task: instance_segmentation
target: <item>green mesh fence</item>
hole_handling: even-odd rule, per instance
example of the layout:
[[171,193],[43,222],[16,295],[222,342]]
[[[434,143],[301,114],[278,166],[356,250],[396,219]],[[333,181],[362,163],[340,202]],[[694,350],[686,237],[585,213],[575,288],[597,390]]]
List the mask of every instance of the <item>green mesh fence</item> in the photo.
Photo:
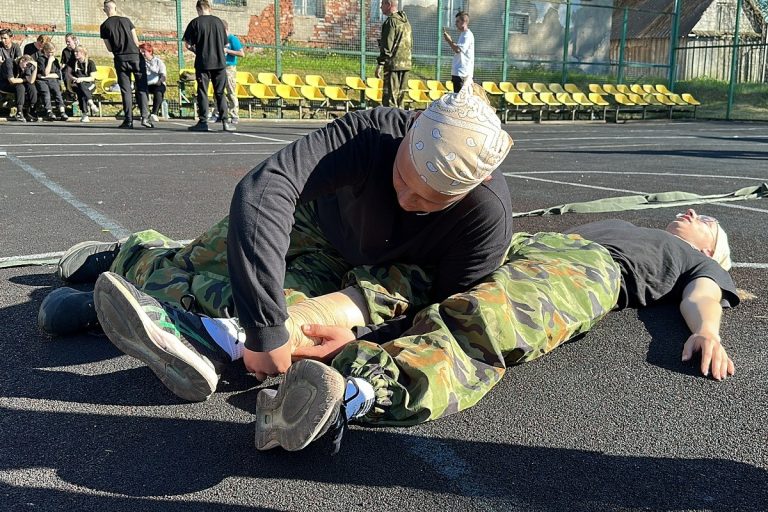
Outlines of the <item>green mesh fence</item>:
[[[449,80],[452,52],[441,36],[444,27],[456,38],[454,19],[457,10],[470,11],[470,27],[476,38],[474,81],[572,83],[586,90],[589,84],[661,84],[678,93],[689,93],[702,102],[697,117],[768,120],[768,48],[766,44],[766,23],[754,0],[400,0],[400,9],[406,12],[414,30],[412,78]],[[243,71],[298,75],[319,74],[330,84],[344,84],[346,76],[369,77],[374,73],[381,25],[385,19],[380,10],[380,0],[213,0],[214,14],[226,20],[248,50],[237,67]],[[60,50],[67,32],[74,32],[98,64],[110,64],[111,58],[99,37],[99,26],[105,17],[99,0],[58,0],[27,2],[0,0],[0,27],[12,28],[16,42],[31,42],[39,33],[49,33]],[[192,67],[193,55],[183,50],[179,34],[196,14],[194,0],[117,0],[118,12],[132,19],[142,40],[151,41],[168,65],[170,84],[175,84],[180,68]]]

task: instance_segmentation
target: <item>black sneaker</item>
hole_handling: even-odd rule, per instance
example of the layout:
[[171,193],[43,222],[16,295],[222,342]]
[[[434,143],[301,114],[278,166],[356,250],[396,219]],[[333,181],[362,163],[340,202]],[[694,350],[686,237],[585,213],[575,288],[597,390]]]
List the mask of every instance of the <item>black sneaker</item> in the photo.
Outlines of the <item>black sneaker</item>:
[[64,110],[61,110],[59,114],[59,120],[63,121],[67,121],[69,118],[69,117]]
[[142,118],[141,121],[141,126],[147,128],[151,128],[149,129],[155,128],[154,124],[148,119],[146,118]]
[[26,123],[27,121],[25,117],[22,113],[17,113],[15,116],[15,120],[18,122]]
[[45,120],[51,122],[57,121],[57,118],[52,111],[47,111],[45,116]]
[[120,242],[111,242],[84,241],[73,246],[65,252],[59,261],[56,274],[62,281],[73,283],[84,283],[95,282],[100,274],[109,270],[112,263],[117,256],[120,246]]
[[216,366],[232,362],[225,351],[210,337],[199,316],[163,304],[140,291],[120,276],[107,271],[98,278],[94,291],[95,307],[98,318],[106,335],[121,351],[146,363],[168,389],[181,398],[191,401],[204,401],[215,391],[218,381]]
[[26,118],[28,122],[38,122],[39,118],[33,113],[31,112],[27,112],[25,115]]
[[194,125],[190,126],[186,129],[189,131],[196,132],[209,132],[210,130],[207,122],[201,121],[197,121],[199,122]]
[[116,128],[121,129],[133,129],[133,121],[131,120],[125,120]]
[[74,334],[94,328],[98,326],[98,320],[94,306],[93,291],[80,291],[67,287],[63,287],[54,290],[46,296],[40,307],[38,315],[38,325],[41,330],[53,336],[62,336]]

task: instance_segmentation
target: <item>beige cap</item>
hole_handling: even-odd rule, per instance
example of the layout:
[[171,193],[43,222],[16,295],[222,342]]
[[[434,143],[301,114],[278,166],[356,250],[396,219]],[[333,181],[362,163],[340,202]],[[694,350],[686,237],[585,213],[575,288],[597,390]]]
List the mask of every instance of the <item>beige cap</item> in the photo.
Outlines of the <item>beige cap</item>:
[[466,193],[484,181],[504,160],[513,144],[511,137],[503,130],[494,109],[482,98],[474,94],[470,79],[458,93],[450,93],[431,103],[415,122],[408,134],[409,153],[413,164],[421,179],[435,190],[443,194],[452,196]]

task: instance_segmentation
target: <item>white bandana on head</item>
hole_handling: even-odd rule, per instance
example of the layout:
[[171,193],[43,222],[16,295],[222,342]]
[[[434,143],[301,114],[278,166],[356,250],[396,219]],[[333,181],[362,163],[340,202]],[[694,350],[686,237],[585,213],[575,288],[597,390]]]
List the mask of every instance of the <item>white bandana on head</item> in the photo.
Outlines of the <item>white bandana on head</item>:
[[446,195],[457,195],[466,193],[484,181],[504,160],[513,144],[512,139],[502,128],[494,109],[483,99],[473,93],[470,79],[458,93],[450,93],[431,103],[415,122],[408,134],[409,153],[413,164],[421,179],[436,191]]

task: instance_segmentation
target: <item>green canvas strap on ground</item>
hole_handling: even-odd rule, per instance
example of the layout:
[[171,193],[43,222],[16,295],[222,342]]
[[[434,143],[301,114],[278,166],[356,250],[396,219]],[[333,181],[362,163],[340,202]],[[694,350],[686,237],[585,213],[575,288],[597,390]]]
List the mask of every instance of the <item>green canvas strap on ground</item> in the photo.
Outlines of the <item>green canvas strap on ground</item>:
[[[526,217],[552,215],[561,215],[567,213],[600,213],[683,206],[754,199],[768,197],[768,182],[760,185],[742,188],[730,193],[709,195],[701,195],[685,192],[676,191],[651,194],[613,197],[591,201],[565,204],[531,211],[514,213],[512,217]],[[48,253],[34,257],[22,257],[0,258],[0,269],[16,267],[30,266],[53,265],[57,263],[62,253]]]
[[703,195],[676,191],[651,194],[614,197],[585,202],[571,203],[525,212],[514,213],[512,217],[525,217],[551,215],[561,215],[567,213],[601,213],[658,208],[662,208],[753,199],[768,197],[768,184],[764,183],[757,186],[746,187],[727,194]]

